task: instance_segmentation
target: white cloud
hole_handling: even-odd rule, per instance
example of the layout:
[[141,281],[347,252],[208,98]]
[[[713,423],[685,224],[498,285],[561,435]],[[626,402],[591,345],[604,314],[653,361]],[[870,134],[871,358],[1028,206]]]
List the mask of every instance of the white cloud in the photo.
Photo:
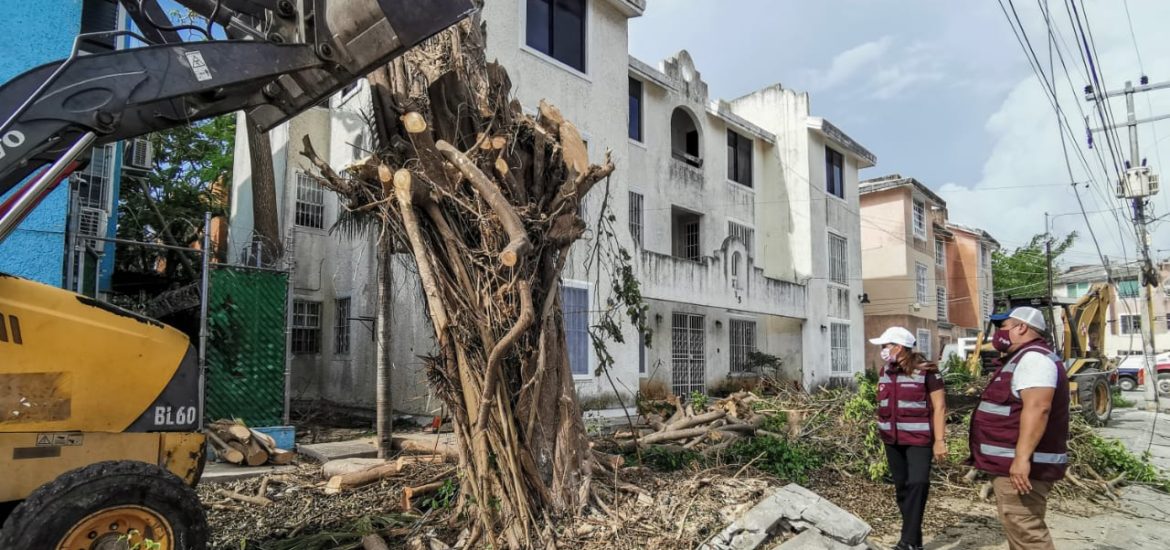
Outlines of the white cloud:
[[904,44],[896,42],[892,36],[887,35],[875,40],[866,42],[837,54],[826,70],[812,72],[808,80],[817,91],[826,91],[848,87],[855,88],[857,95],[882,100],[892,98],[920,84],[942,80],[944,75],[941,69],[942,64],[935,48],[923,42]]
[[828,69],[814,80],[820,89],[830,89],[852,81],[856,77],[869,71],[873,64],[884,57],[889,51],[893,41],[892,36],[885,36],[876,40],[864,43],[844,51],[834,57]]
[[[1090,180],[1075,151],[1083,151],[1090,164],[1096,184],[1078,187],[1090,221],[1087,226],[1071,188],[1053,109],[1034,75],[1016,81],[997,111],[988,118],[985,129],[995,141],[981,173],[973,182],[947,183],[937,190],[947,200],[952,220],[988,229],[1006,247],[1020,246],[1033,235],[1044,231],[1044,212],[1060,216],[1053,219],[1054,234],[1077,231],[1081,237],[1066,263],[1091,263],[1098,257],[1089,233],[1089,226],[1095,231],[1103,252],[1116,261],[1136,258],[1136,241],[1125,202],[1113,196],[1113,178],[1104,176],[1095,150],[1087,150],[1084,127],[1077,104],[1091,114],[1091,107],[1079,95],[1083,78],[1071,64],[1074,91],[1059,73],[1056,88],[1075,137],[1067,142],[1073,163],[1073,178],[1078,181]],[[1096,44],[1109,89],[1114,89],[1140,74],[1125,15],[1099,10],[1091,13]],[[1170,37],[1151,27],[1143,33],[1141,20],[1164,20],[1169,11],[1147,3],[1135,3],[1134,17],[1147,73],[1170,81]],[[1170,140],[1154,140],[1155,127],[1144,127],[1140,136],[1142,153],[1159,172],[1166,173],[1170,166],[1160,164],[1162,158],[1170,163]],[[1137,116],[1170,112],[1170,91],[1149,93],[1137,100]],[[1160,224],[1152,239],[1152,249],[1170,248],[1170,224]],[[1167,196],[1158,196],[1153,201],[1156,213],[1165,214],[1170,206]],[[1113,106],[1115,117],[1124,118],[1124,105],[1120,100]],[[1124,157],[1129,158],[1125,129],[1120,131]],[[1096,146],[1105,147],[1104,138],[1095,136]],[[1170,135],[1170,128],[1162,127],[1162,135]],[[1156,18],[1150,11],[1163,12]],[[1165,257],[1169,250],[1156,255]]]

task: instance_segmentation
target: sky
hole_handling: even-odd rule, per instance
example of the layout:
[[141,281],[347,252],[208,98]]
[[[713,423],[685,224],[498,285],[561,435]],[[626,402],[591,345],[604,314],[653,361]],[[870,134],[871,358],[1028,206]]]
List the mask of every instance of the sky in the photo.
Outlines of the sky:
[[[1045,212],[1052,213],[1052,234],[1079,233],[1078,244],[1065,256],[1063,264],[1101,263],[1087,228],[1095,231],[1101,250],[1113,263],[1136,258],[1136,241],[1128,210],[1113,194],[1113,177],[1106,177],[1096,150],[1087,149],[1084,115],[1099,116],[1080,92],[1087,80],[1063,0],[1014,0],[1015,8],[1046,75],[1055,75],[1058,99],[1073,130],[1067,146],[1089,223],[1081,216],[1062,151],[1055,111],[996,0],[963,1],[915,0],[649,0],[645,15],[630,22],[630,54],[653,65],[686,48],[715,97],[731,99],[775,83],[810,93],[813,115],[827,118],[878,156],[878,165],[861,173],[863,179],[894,173],[916,178],[947,200],[950,220],[986,229],[1008,250],[1045,231]],[[1163,29],[1170,18],[1170,2],[1163,0],[1082,0],[1106,89],[1113,90],[1146,73],[1152,83],[1170,81],[1170,34]],[[1170,160],[1170,120],[1140,126],[1141,154],[1157,172]],[[1136,95],[1136,117],[1170,113],[1170,89]],[[1055,71],[1049,71],[1049,38],[1040,4],[1050,3],[1057,49],[1065,54],[1069,79],[1055,57]],[[1151,249],[1158,258],[1170,258],[1170,221],[1169,217],[1153,226]],[[1152,198],[1155,216],[1170,214],[1170,188]],[[1111,105],[1117,121],[1125,119],[1125,101],[1120,97]],[[1128,137],[1124,128],[1119,131],[1122,156],[1128,158]],[[1085,170],[1076,150],[1083,152],[1093,172]],[[1097,135],[1095,144],[1105,147],[1104,136]]]

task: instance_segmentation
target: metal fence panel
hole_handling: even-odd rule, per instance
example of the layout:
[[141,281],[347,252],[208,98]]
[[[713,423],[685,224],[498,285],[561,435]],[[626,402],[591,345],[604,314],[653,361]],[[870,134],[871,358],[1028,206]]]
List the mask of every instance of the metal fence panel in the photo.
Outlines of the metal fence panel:
[[215,265],[210,271],[205,416],[208,421],[226,418],[239,418],[251,426],[268,426],[281,424],[284,414],[287,301],[289,274],[285,272],[230,266]]

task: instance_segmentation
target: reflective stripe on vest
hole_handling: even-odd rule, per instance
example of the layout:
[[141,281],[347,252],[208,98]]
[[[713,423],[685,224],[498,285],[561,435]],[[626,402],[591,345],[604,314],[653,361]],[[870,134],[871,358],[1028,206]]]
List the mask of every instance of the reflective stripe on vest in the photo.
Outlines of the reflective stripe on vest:
[[978,410],[986,413],[1002,416],[1009,416],[1011,413],[1011,405],[1001,405],[985,401],[981,401],[978,407]]
[[923,401],[909,401],[899,400],[897,406],[904,409],[924,409],[928,408],[927,402]]
[[886,375],[882,375],[878,380],[879,384],[887,384],[892,382],[890,378]]
[[[930,431],[930,427],[929,423],[913,423],[899,422],[894,424],[893,424],[898,431],[917,432],[926,432]],[[880,430],[891,430],[891,423],[878,421],[877,425]]]
[[[1064,453],[1051,453],[1035,452],[1032,457],[1032,461],[1036,463],[1053,464],[1066,464],[1068,461],[1068,455]],[[1015,449],[987,444],[980,444],[980,452],[986,455],[1001,458],[1015,458],[1016,454]]]
[[916,383],[918,384],[925,383],[925,375],[911,375],[909,376],[905,375],[901,375],[898,380],[903,383]]
[[883,399],[879,401],[879,406],[883,407],[888,406],[889,402],[889,400],[887,399]]

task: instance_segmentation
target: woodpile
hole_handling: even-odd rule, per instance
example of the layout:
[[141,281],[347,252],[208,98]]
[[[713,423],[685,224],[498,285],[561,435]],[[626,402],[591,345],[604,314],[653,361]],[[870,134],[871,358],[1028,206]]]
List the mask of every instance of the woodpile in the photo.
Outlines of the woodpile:
[[297,455],[294,451],[278,448],[275,441],[272,437],[248,427],[241,422],[229,420],[220,420],[209,425],[205,431],[219,461],[241,466],[282,465],[290,464]]
[[753,436],[760,431],[760,426],[768,416],[756,412],[752,405],[761,399],[749,392],[738,392],[728,397],[714,401],[704,411],[696,411],[693,404],[683,402],[674,395],[666,400],[675,410],[668,418],[658,412],[645,415],[647,427],[621,430],[614,435],[621,449],[629,450],[639,446],[656,445],[696,450],[708,455],[719,452],[741,438]]

